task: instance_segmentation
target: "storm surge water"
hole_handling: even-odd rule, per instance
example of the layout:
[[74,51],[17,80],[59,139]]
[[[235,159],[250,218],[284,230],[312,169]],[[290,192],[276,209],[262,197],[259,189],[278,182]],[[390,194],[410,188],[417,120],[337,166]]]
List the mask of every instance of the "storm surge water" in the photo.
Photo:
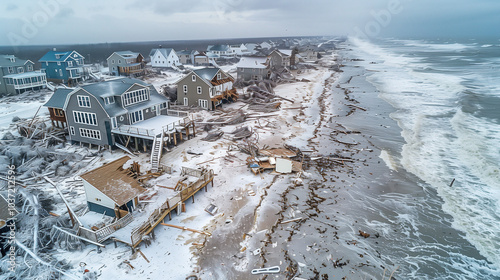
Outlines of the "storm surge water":
[[[462,41],[450,40],[444,41],[400,40],[389,39],[372,42],[355,39],[349,39],[353,52],[359,59],[356,64],[366,69],[365,78],[378,89],[378,96],[390,104],[394,109],[390,116],[398,124],[403,141],[399,147],[391,150],[391,164],[416,176],[419,180],[415,187],[421,188],[430,197],[387,197],[386,201],[372,202],[378,204],[388,204],[386,208],[415,207],[420,209],[396,218],[407,220],[412,233],[408,238],[416,241],[406,241],[408,255],[403,258],[410,264],[414,263],[420,279],[424,279],[426,269],[433,270],[432,266],[440,266],[443,271],[427,274],[438,279],[500,279],[500,74],[500,44],[499,40],[485,41],[472,40]],[[437,226],[446,219],[464,240],[463,245],[457,239],[442,237],[447,233],[438,232],[428,236],[430,241],[419,242],[426,234],[423,228]],[[468,247],[477,249],[481,256],[470,255]],[[431,193],[437,194],[435,199]]]

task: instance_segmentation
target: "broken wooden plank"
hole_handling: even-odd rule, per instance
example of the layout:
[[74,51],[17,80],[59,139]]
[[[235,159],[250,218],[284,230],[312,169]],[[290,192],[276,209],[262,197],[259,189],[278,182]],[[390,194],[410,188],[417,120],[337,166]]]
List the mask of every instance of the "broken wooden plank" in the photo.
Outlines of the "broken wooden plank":
[[167,226],[183,230],[185,230],[189,231],[206,235],[211,236],[211,234],[207,232],[194,229],[192,229],[185,227],[170,224],[162,223],[160,224],[166,226]]

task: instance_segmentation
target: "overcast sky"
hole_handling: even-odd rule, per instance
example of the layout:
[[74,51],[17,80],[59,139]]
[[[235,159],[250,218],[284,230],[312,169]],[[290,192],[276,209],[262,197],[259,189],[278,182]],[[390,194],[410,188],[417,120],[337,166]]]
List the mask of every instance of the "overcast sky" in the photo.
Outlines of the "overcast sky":
[[354,0],[348,2],[341,0],[199,0],[155,0],[151,1],[129,0],[88,0],[84,1],[66,0],[2,0],[0,11],[0,45],[21,45],[116,42],[225,38],[318,35],[351,35],[411,38],[409,37],[491,37],[500,38],[500,1],[496,0]]

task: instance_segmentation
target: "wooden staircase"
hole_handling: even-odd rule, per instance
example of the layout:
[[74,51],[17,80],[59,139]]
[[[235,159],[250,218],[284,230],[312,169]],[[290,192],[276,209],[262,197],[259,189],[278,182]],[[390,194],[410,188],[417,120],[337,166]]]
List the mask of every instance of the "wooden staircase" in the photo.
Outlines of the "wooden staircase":
[[153,141],[153,145],[151,155],[151,161],[152,167],[151,171],[154,172],[158,172],[159,170],[159,166],[162,153],[163,143],[162,134],[158,134],[160,135],[156,135]]

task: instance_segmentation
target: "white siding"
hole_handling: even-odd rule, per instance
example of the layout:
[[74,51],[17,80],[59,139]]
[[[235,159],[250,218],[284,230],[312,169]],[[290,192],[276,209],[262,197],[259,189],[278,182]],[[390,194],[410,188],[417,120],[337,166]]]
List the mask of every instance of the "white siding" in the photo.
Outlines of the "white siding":
[[84,190],[85,188],[86,197],[87,201],[96,204],[112,209],[114,209],[115,205],[114,201],[109,198],[96,188],[84,180],[83,179]]

